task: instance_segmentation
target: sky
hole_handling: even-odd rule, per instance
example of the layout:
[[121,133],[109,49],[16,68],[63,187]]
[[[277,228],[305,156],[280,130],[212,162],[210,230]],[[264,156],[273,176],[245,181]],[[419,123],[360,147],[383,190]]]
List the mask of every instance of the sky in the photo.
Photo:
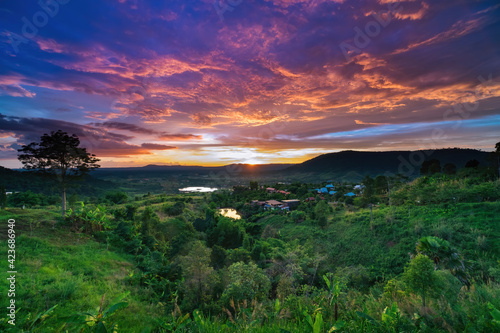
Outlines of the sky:
[[345,150],[373,151],[431,149],[458,147],[492,150],[500,138],[500,5],[497,0],[488,1],[446,0],[441,1],[347,0],[218,0],[176,1],[115,0],[97,1],[69,0],[0,1],[0,166],[13,168],[22,167],[17,160],[17,148],[39,140],[41,135],[60,129],[79,136],[82,146],[100,158],[102,167],[142,166],[147,164],[182,165],[223,165],[233,163],[298,163],[323,153]]

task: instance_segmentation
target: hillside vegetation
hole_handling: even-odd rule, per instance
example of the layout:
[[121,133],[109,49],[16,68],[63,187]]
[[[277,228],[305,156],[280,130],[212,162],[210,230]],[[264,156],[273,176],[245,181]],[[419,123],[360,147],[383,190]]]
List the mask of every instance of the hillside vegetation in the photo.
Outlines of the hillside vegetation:
[[[31,209],[7,208],[0,213],[1,220],[16,219],[18,280],[16,298],[20,303],[15,328],[7,323],[7,317],[0,325],[2,331],[63,332],[326,332],[493,332],[500,330],[500,182],[470,171],[456,176],[436,174],[411,181],[365,177],[366,188],[354,198],[345,197],[349,184],[335,184],[338,193],[324,199],[310,190],[325,184],[274,184],[275,189],[286,188],[291,194],[270,193],[254,183],[211,194],[147,195],[131,197],[121,192],[113,192],[93,204],[76,202],[65,219],[57,215],[59,208],[52,206],[35,206]],[[294,210],[268,209],[251,204],[252,200],[279,200],[300,199],[300,205]],[[218,208],[236,208],[242,219],[235,220],[219,215]],[[2,227],[1,248],[7,248],[6,229]],[[1,280],[0,288],[8,289],[7,281]],[[376,185],[388,182],[392,188]]]

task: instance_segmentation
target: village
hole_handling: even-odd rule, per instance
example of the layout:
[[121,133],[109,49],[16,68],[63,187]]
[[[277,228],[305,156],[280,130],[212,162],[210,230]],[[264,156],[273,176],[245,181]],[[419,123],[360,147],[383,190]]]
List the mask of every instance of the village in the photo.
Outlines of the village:
[[[290,211],[298,207],[301,202],[301,199],[287,199],[279,200],[272,199],[268,200],[252,200],[251,203],[252,206],[260,206],[266,209],[277,209],[286,210]],[[323,187],[318,188],[310,190],[311,194],[317,194],[317,196],[309,196],[304,199],[305,202],[309,202],[319,200],[328,200],[328,196],[333,196],[339,191],[335,191],[335,186],[332,184],[328,184]],[[280,190],[273,187],[268,187],[260,186],[261,190],[265,190],[265,192],[271,194],[276,193],[281,194],[284,196],[288,196],[292,194],[292,193],[286,190]],[[354,197],[361,194],[365,186],[361,184],[353,186],[353,191],[344,194],[345,197]]]

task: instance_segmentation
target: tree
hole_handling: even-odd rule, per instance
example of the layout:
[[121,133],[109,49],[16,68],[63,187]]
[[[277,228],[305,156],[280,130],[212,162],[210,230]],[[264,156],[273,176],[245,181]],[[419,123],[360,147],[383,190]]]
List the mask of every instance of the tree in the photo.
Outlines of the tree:
[[377,194],[384,194],[384,193],[389,191],[389,184],[388,186],[389,181],[388,177],[387,177],[383,175],[380,175],[375,178],[374,183],[375,190]]
[[228,304],[232,299],[236,303],[244,300],[251,301],[254,299],[261,301],[267,297],[271,286],[270,280],[265,273],[252,262],[246,264],[242,262],[238,262],[231,265],[228,270],[229,272],[229,284],[223,293],[222,298],[224,304]]
[[110,192],[106,193],[105,198],[115,204],[121,204],[127,202],[128,198],[128,196],[125,192],[117,191],[112,191],[114,192]]
[[423,175],[430,175],[441,172],[441,168],[440,161],[436,159],[431,159],[423,162],[420,169],[420,174]]
[[35,142],[23,146],[18,150],[19,154],[18,158],[22,163],[25,169],[29,170],[38,171],[50,176],[59,182],[62,192],[62,215],[65,216],[66,206],[66,191],[68,184],[100,166],[96,163],[100,160],[93,155],[87,152],[86,148],[80,147],[80,141],[76,134],[68,135],[69,134],[58,129],[58,131],[43,135],[39,143]]
[[7,197],[5,188],[6,187],[0,186],[0,208],[3,209],[7,206]]
[[29,191],[23,192],[17,192],[10,195],[9,196],[8,200],[10,205],[16,207],[20,207],[27,206],[29,207],[34,206],[40,204],[40,199],[39,195],[28,190]]
[[253,190],[257,190],[258,188],[258,182],[256,181],[250,181],[249,186],[250,184],[250,189]]
[[362,196],[364,200],[365,203],[372,203],[374,198],[373,197],[375,190],[375,182],[368,174],[363,180],[362,182],[365,187],[363,190]]
[[403,277],[409,289],[414,292],[419,294],[422,298],[423,308],[427,304],[425,303],[426,297],[436,286],[438,281],[437,277],[432,260],[427,256],[422,254],[418,254],[415,258],[414,257],[404,270]]
[[498,176],[500,179],[500,142],[497,142],[495,146],[495,153],[497,156],[497,162],[498,172]]
[[323,229],[327,226],[327,213],[329,209],[329,207],[327,203],[323,200],[321,200],[315,207],[314,209],[315,217],[319,226]]
[[480,162],[475,159],[471,159],[473,160],[469,160],[465,165],[465,168],[477,168],[480,164]]
[[446,175],[451,175],[456,174],[457,169],[455,164],[451,163],[446,163],[443,167],[443,173],[448,174]]
[[470,285],[466,269],[465,264],[460,255],[455,249],[451,247],[448,241],[432,236],[422,237],[417,243],[416,246],[417,253],[428,256],[434,263],[434,269],[436,270],[440,267],[448,270],[464,284],[468,286]]
[[212,290],[217,281],[217,276],[210,265],[211,257],[211,251],[200,241],[195,241],[192,245],[191,249],[187,255],[180,257],[180,262],[183,272],[183,278],[182,286],[185,293],[185,297],[192,307],[200,304],[205,303],[209,300]]

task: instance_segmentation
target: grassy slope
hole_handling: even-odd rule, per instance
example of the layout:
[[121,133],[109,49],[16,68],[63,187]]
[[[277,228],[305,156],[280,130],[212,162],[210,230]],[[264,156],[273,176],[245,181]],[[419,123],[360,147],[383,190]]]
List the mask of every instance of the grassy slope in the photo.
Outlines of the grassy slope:
[[[128,307],[116,313],[114,320],[120,323],[120,332],[139,332],[160,316],[161,310],[158,305],[148,304],[148,291],[127,285],[127,278],[134,268],[131,258],[107,250],[105,245],[98,243],[84,235],[80,235],[64,230],[54,229],[46,221],[55,217],[56,213],[43,210],[23,210],[10,209],[0,212],[0,218],[2,222],[1,235],[6,235],[5,221],[9,218],[14,218],[16,222],[16,268],[18,272],[16,283],[16,304],[21,307],[17,319],[18,324],[25,320],[59,303],[54,313],[59,317],[66,316],[79,312],[98,309],[102,295],[106,293],[105,306],[113,299],[127,290],[132,292],[126,300],[130,303]],[[50,330],[57,319],[49,318],[42,330]],[[39,221],[41,225],[31,231],[29,227],[29,220]],[[6,253],[7,244],[4,236],[0,241],[1,252]],[[0,279],[0,290],[7,290],[7,279]],[[3,309],[7,304],[7,298],[3,297],[0,305]],[[6,260],[2,260],[2,271],[7,271]],[[148,318],[146,323],[143,318]]]
[[324,233],[307,222],[300,224],[288,223],[277,225],[284,240],[299,239],[301,244],[310,238],[317,249],[329,255],[325,265],[330,268],[362,264],[368,268],[373,267],[373,273],[380,277],[385,276],[391,271],[402,272],[405,264],[409,261],[409,252],[414,253],[417,240],[422,237],[432,235],[448,240],[452,246],[456,248],[469,260],[476,260],[480,265],[483,260],[496,261],[500,256],[500,202],[485,202],[481,203],[461,203],[454,205],[432,205],[413,207],[374,207],[373,231],[370,227],[370,212],[367,208],[354,213],[343,209],[331,215],[329,224]]
[[[44,311],[54,305],[59,304],[55,312],[60,317],[97,308],[104,293],[107,301],[130,289],[129,307],[118,312],[114,320],[120,323],[120,331],[129,332],[140,331],[160,317],[162,311],[159,305],[148,304],[148,290],[130,286],[126,279],[134,268],[131,258],[107,250],[105,245],[65,229],[53,228],[53,224],[58,218],[59,210],[29,210],[9,209],[0,213],[0,248],[6,250],[6,222],[8,218],[16,218],[18,285],[16,298],[21,304],[18,320],[23,321],[29,313],[33,315]],[[431,205],[412,207],[374,207],[374,227],[370,229],[370,212],[366,209],[354,212],[343,209],[336,210],[330,215],[328,227],[323,231],[309,222],[296,223],[282,222],[286,219],[263,219],[262,224],[271,223],[279,230],[284,240],[300,239],[300,244],[312,239],[316,248],[329,255],[322,268],[330,271],[337,267],[361,264],[368,268],[374,267],[372,271],[376,276],[387,276],[389,271],[401,271],[409,259],[407,253],[414,252],[416,241],[422,236],[435,235],[448,240],[468,259],[494,261],[500,257],[500,222],[500,202]],[[7,287],[5,280],[0,280],[0,288],[5,291]],[[56,318],[47,320],[47,327],[54,323]],[[162,203],[153,204],[155,209],[161,209]],[[6,259],[0,266],[6,272]],[[4,306],[6,300],[2,298],[0,306]],[[173,203],[169,197],[165,203]],[[213,321],[214,331],[218,325]]]

